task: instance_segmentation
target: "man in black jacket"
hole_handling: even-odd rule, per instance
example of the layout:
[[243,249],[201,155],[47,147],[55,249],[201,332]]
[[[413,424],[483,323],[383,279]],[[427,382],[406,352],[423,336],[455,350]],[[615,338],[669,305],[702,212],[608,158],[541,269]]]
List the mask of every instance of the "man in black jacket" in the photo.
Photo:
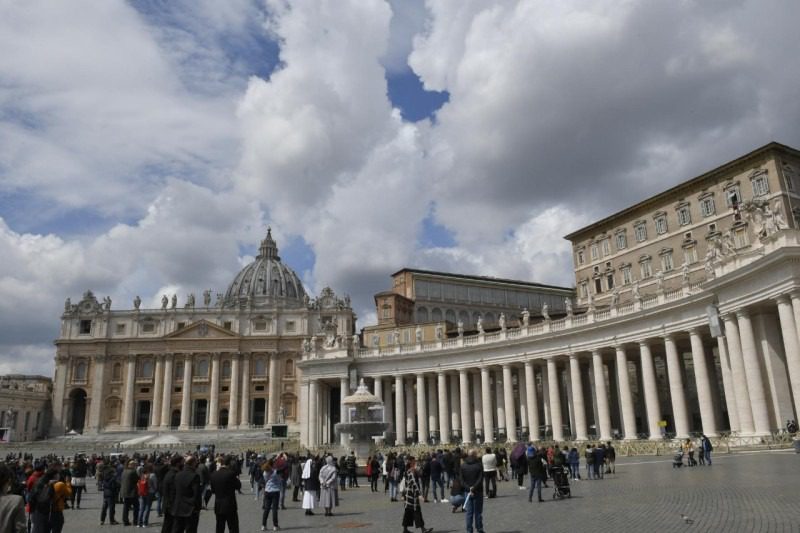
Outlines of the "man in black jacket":
[[187,456],[183,470],[175,475],[174,481],[175,489],[175,499],[172,505],[172,512],[174,520],[173,533],[197,533],[202,494],[201,489],[202,484],[200,476],[196,471],[197,459],[193,456]]
[[174,522],[172,511],[172,506],[175,499],[175,476],[183,468],[183,457],[176,455],[171,458],[169,468],[163,479],[159,484],[159,490],[162,495],[163,501],[162,500],[163,519],[161,533],[172,533]]
[[461,478],[465,489],[468,493],[465,505],[466,515],[466,533],[473,533],[473,524],[478,533],[484,533],[482,516],[483,504],[483,466],[476,450],[472,450],[467,457],[461,466]]
[[238,513],[236,497],[236,492],[241,490],[241,483],[235,470],[236,460],[230,456],[210,477],[210,487],[215,496],[214,510],[216,518],[216,533],[225,533],[226,522],[230,533],[239,533]]

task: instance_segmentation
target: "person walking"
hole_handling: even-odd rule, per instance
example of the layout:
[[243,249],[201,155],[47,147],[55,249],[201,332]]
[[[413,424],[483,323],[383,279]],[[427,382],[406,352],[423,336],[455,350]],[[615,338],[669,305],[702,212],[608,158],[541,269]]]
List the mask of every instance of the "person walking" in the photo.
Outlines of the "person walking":
[[131,525],[130,515],[131,509],[133,512],[133,521],[136,522],[139,514],[139,502],[137,490],[137,485],[139,477],[136,471],[136,463],[130,460],[126,465],[122,473],[121,482],[121,496],[123,499],[123,525],[127,526]]
[[165,474],[159,490],[162,494],[162,505],[163,519],[161,533],[172,533],[174,522],[173,507],[176,495],[175,476],[182,470],[184,461],[183,457],[179,455],[174,455],[169,462],[169,469]]
[[302,482],[302,465],[299,460],[299,459],[296,455],[291,457],[290,464],[290,479],[293,489],[292,502],[300,502],[298,497]]
[[325,516],[333,516],[332,508],[338,506],[336,487],[338,480],[338,473],[332,456],[325,456],[325,464],[320,470],[319,476],[320,490],[320,500],[319,505],[325,509]]
[[265,462],[263,469],[263,474],[265,482],[265,490],[262,508],[263,509],[261,531],[266,531],[266,526],[270,513],[272,513],[273,531],[279,531],[279,521],[278,514],[281,489],[283,481],[280,472],[275,466],[274,462],[270,459]]
[[14,475],[10,468],[4,464],[0,464],[0,530],[4,533],[26,533],[26,518],[23,497],[10,492],[12,488],[14,479]]
[[71,505],[76,509],[80,509],[82,494],[86,488],[87,475],[88,471],[88,467],[84,458],[80,457],[75,463],[72,472],[71,484],[73,491],[71,499]]
[[483,480],[484,472],[481,460],[478,459],[478,451],[472,450],[461,465],[460,473],[462,483],[467,494],[464,506],[466,513],[466,533],[473,533],[473,528],[477,530],[477,533],[484,533],[483,520]]
[[701,456],[705,456],[705,460],[708,466],[712,465],[711,453],[713,450],[713,446],[709,438],[704,434],[703,434],[701,438]]
[[[432,486],[433,500],[435,502],[439,501],[446,502],[445,496],[444,467],[440,458],[435,452],[430,462],[430,477]],[[441,497],[437,501],[437,486],[440,490]]]
[[216,524],[216,533],[224,533],[227,525],[229,533],[239,533],[238,508],[236,498],[236,492],[241,490],[241,482],[234,468],[235,458],[230,457],[220,462],[219,467],[210,475],[210,485],[212,492],[215,496],[214,509]]
[[411,533],[408,527],[411,526],[418,527],[424,533],[430,533],[434,528],[425,529],[425,526],[421,508],[422,498],[421,488],[419,482],[420,473],[417,469],[416,460],[414,456],[408,456],[404,478],[405,484],[405,499],[403,519],[402,518],[403,533]]
[[606,461],[607,465],[606,469],[606,473],[615,474],[615,467],[616,451],[613,446],[611,441],[608,441],[605,450]]
[[533,456],[528,458],[528,469],[530,477],[530,484],[528,501],[532,502],[534,490],[538,488],[538,500],[540,503],[544,501],[541,492],[543,483],[547,476],[547,462],[545,452],[540,448]]
[[370,470],[370,480],[371,492],[378,492],[378,481],[382,468],[377,456],[373,456],[369,462]]
[[302,474],[302,478],[304,485],[304,490],[302,507],[305,511],[305,516],[314,515],[313,510],[316,505],[316,492],[319,488],[319,482],[316,469],[313,458],[309,457],[304,464]]
[[496,456],[490,447],[486,447],[486,452],[482,457],[483,477],[484,475],[485,490],[487,498],[492,498],[496,497],[497,461]]
[[567,461],[570,468],[573,480],[580,480],[580,458],[577,447],[571,448],[567,457]]
[[115,520],[115,512],[117,497],[120,488],[116,473],[111,465],[105,464],[101,467],[102,475],[101,488],[103,500],[100,518],[100,525],[104,525],[106,516],[108,516],[110,525],[115,525],[119,523]]
[[137,484],[137,492],[139,496],[139,513],[137,517],[136,523],[138,527],[148,527],[151,508],[157,489],[157,480],[152,463],[147,463],[144,467],[140,478]]
[[197,533],[199,515],[202,504],[202,483],[200,475],[196,472],[197,460],[193,455],[189,455],[185,460],[183,469],[175,475],[174,481],[175,491],[175,498],[173,502],[172,511],[174,522],[173,533]]

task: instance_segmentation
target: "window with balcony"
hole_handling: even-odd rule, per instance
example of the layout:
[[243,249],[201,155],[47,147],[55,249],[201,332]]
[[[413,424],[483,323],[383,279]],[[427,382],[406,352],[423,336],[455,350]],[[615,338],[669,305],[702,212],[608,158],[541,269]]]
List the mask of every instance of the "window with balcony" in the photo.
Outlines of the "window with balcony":
[[697,250],[695,245],[692,245],[684,247],[684,262],[689,265],[693,264],[697,262]]
[[738,184],[732,184],[725,187],[725,192],[726,204],[728,207],[735,208],[740,205],[742,201],[740,189]]
[[674,267],[673,256],[672,250],[671,251],[660,254],[661,258],[661,264],[663,272],[668,272],[672,271]]
[[734,246],[737,248],[741,248],[745,247],[749,245],[749,241],[746,226],[742,226],[734,229],[733,234]]
[[640,260],[640,269],[641,279],[647,279],[652,277],[652,264],[650,258]]
[[632,283],[632,273],[630,265],[621,266],[622,280],[623,285],[628,285]]

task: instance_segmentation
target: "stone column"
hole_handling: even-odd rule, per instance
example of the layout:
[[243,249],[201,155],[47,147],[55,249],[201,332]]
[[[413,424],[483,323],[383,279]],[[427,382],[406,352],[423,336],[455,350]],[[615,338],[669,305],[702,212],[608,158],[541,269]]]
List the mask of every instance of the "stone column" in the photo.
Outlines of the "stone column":
[[87,429],[95,433],[99,433],[103,426],[102,415],[103,409],[105,374],[105,364],[108,357],[104,355],[97,355],[93,361],[93,371],[91,384],[91,400],[89,416],[89,421]]
[[[682,371],[674,335],[670,333],[664,337],[670,393],[672,405],[676,436],[677,438],[684,439],[689,436],[689,427],[687,410],[685,396],[685,390],[682,377]],[[700,397],[698,390],[698,398]]]
[[738,323],[734,315],[730,314],[723,317],[725,324],[725,335],[730,361],[737,408],[737,416],[741,433],[745,435],[752,435],[754,431],[753,414],[750,404],[748,386],[741,345]]
[[461,368],[459,371],[459,386],[462,438],[463,443],[467,444],[471,442],[473,415],[471,408],[469,394],[469,375],[467,369]]
[[800,417],[800,344],[798,344],[798,333],[793,313],[792,302],[787,295],[782,295],[777,298],[778,311],[786,359],[786,364],[789,376],[794,402],[795,413]]
[[417,375],[416,382],[417,425],[418,431],[418,442],[423,443],[428,443],[429,438],[428,427],[428,420],[427,407],[425,393],[426,388],[424,375]]
[[70,423],[64,411],[64,407],[66,402],[66,387],[69,370],[68,364],[69,358],[63,355],[56,355],[56,366],[54,379],[53,404],[53,419],[51,423],[52,433],[56,435],[61,435],[65,433],[65,428]]
[[153,390],[153,397],[151,415],[150,429],[155,430],[160,426],[162,393],[164,378],[163,380],[164,360],[163,355],[155,355],[154,383]]
[[274,424],[278,423],[278,416],[280,404],[280,376],[278,354],[272,352],[269,356],[268,397],[267,418],[267,424]]
[[[435,376],[429,375],[425,379],[427,390],[426,396],[427,400],[428,425],[429,435],[435,430],[439,430],[438,402],[437,385]],[[446,394],[446,385],[445,387],[445,396]]]
[[395,375],[395,421],[396,443],[401,446],[406,444],[406,430],[404,388],[403,377],[400,375]]
[[483,416],[484,442],[487,443],[492,442],[494,437],[494,428],[493,419],[489,368],[484,366],[480,368],[481,378],[481,396],[482,394],[481,408]]
[[612,439],[611,429],[610,410],[609,405],[607,385],[602,356],[599,350],[593,350],[592,353],[595,388],[596,393],[599,418],[600,439],[606,441]]
[[[524,369],[517,366],[517,384],[518,398],[515,403],[519,408],[520,433],[523,433],[523,428],[528,427],[528,435],[530,435],[530,428],[528,424],[527,397],[526,399],[527,388]],[[527,440],[527,438],[523,438],[522,440]]]
[[192,378],[192,358],[190,355],[186,355],[184,359],[184,372],[182,388],[181,418],[179,430],[188,430],[191,426],[191,400]]
[[383,391],[382,380],[379,376],[373,379],[373,395],[377,397],[383,401]]
[[496,417],[495,419],[498,430],[498,435],[505,432],[506,427],[504,401],[503,397],[504,383],[502,376],[502,369],[497,369],[493,372],[494,378],[494,401]]
[[640,351],[641,367],[646,410],[649,434],[650,440],[657,440],[661,438],[660,429],[658,423],[661,417],[653,358],[648,341],[644,340],[639,343]]
[[[459,390],[459,375],[452,372],[449,376],[449,400],[448,409],[450,413],[450,425],[451,433],[460,432],[461,430],[461,416]],[[448,435],[448,443],[453,442]]]
[[[394,396],[392,392],[392,383],[390,382],[384,387],[382,400],[384,400],[384,422],[389,423],[389,428],[386,430],[394,434],[395,432]],[[381,379],[382,385],[385,385],[382,377]]]
[[[231,414],[231,407],[229,407],[229,424],[234,425],[238,422],[240,428],[247,429],[250,427],[250,394],[251,390],[250,361],[249,354],[245,354],[242,359],[241,366],[241,399],[240,420],[234,419]],[[233,363],[232,366],[232,378],[231,385],[233,382]]]
[[627,355],[624,346],[615,346],[616,357],[617,378],[623,423],[624,439],[629,440],[637,439],[635,416],[629,377],[627,359]]
[[314,379],[309,381],[309,398],[308,421],[309,442],[308,447],[313,450],[319,446],[319,435],[318,406],[319,400],[318,381]]
[[[232,353],[231,370],[229,405],[229,420],[231,426],[235,425],[238,420],[239,422],[239,395],[240,371],[240,365],[241,353]],[[245,388],[250,385],[245,384]]]
[[703,433],[709,437],[717,435],[717,423],[714,410],[712,390],[705,349],[702,340],[700,332],[696,327],[689,330],[691,343],[692,357],[695,375],[697,393],[701,417]]
[[220,353],[213,353],[212,358],[210,388],[209,414],[208,418],[207,429],[217,429],[219,425],[219,390],[220,368]]
[[173,391],[173,354],[169,353],[164,355],[163,385],[161,407],[160,429],[164,430],[169,429],[171,422],[171,399]]
[[731,432],[738,432],[740,429],[738,418],[738,410],[736,402],[736,396],[732,374],[729,354],[726,344],[725,337],[717,337],[718,351],[722,376],[724,393],[725,397],[730,428]]
[[124,429],[129,431],[134,429],[133,425],[134,397],[135,374],[136,368],[136,355],[129,355],[127,360],[125,380],[125,393],[121,425]]
[[[347,407],[344,402],[345,398],[349,393],[349,381],[348,377],[340,377],[340,423],[344,423],[347,422]],[[340,443],[343,448],[347,448],[349,440],[349,434],[344,433],[340,435]]]
[[535,441],[540,439],[539,428],[539,420],[537,390],[534,369],[532,361],[525,361],[524,366],[526,389],[526,398],[528,417],[528,422],[530,434],[530,439]]
[[554,356],[547,358],[548,381],[550,412],[553,440],[558,441],[563,440],[563,433],[561,407],[560,395],[558,377],[557,364]]
[[516,442],[516,418],[515,405],[513,391],[513,386],[512,373],[510,364],[505,364],[502,366],[504,399],[505,407],[505,422],[507,438],[508,442]]
[[[480,374],[473,374],[471,378],[472,382],[473,402],[473,411],[472,415],[476,434],[480,433],[486,436],[483,429],[482,384],[482,379]],[[480,443],[476,436],[475,444]]]
[[742,351],[750,402],[753,415],[753,420],[755,435],[763,436],[770,434],[770,425],[767,404],[758,352],[756,345],[749,313],[746,309],[736,310],[737,321],[739,326]]
[[404,380],[405,386],[407,388],[405,396],[406,402],[406,406],[405,410],[406,414],[406,433],[408,437],[416,431],[417,437],[417,442],[419,442],[419,432],[416,419],[417,415],[416,405],[415,380]]
[[575,420],[575,432],[576,440],[581,441],[588,440],[584,397],[580,366],[580,361],[577,355],[573,353],[569,355],[572,396]]
[[439,372],[437,375],[438,401],[438,427],[440,435],[440,442],[446,444],[450,442],[450,416],[448,404],[447,375],[443,372]]

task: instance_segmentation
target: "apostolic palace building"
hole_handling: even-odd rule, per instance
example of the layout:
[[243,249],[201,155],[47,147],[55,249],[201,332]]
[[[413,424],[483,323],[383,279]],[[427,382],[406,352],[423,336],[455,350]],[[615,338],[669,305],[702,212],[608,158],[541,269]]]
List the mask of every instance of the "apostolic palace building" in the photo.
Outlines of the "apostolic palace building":
[[744,436],[766,436],[800,413],[800,151],[774,142],[565,236],[572,244],[576,288],[404,268],[392,276],[391,288],[374,296],[378,322],[357,332],[349,298],[338,298],[330,288],[310,299],[294,271],[280,261],[276,244],[268,233],[255,260],[236,276],[224,294],[191,296],[179,306],[175,295],[165,295],[160,309],[143,309],[137,297],[132,310],[117,310],[88,291],[76,305],[67,300],[57,345],[53,400],[53,431],[102,432],[144,430],[196,431],[223,427],[259,431],[284,421],[308,448],[337,443],[333,426],[345,418],[343,402],[361,378],[384,403],[389,442],[476,442],[526,439],[651,438],[732,432]]

